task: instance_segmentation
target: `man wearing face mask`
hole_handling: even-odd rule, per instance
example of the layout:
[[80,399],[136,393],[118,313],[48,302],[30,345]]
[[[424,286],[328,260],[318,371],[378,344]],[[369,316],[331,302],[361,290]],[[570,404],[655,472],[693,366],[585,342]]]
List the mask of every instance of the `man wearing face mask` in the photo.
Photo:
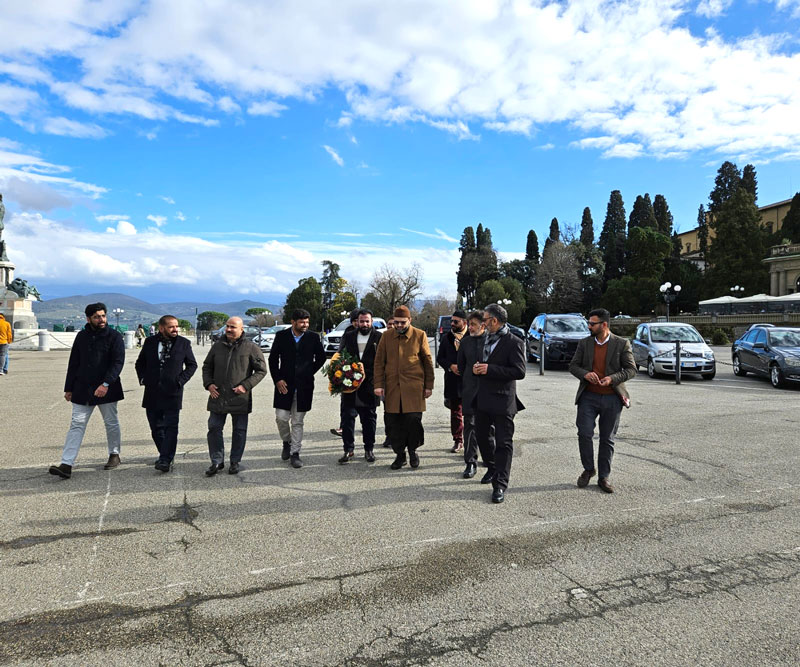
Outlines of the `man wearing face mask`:
[[458,351],[467,330],[467,319],[464,310],[455,310],[451,317],[451,330],[441,335],[437,358],[437,362],[444,370],[444,394],[445,404],[450,410],[450,420],[451,434],[454,442],[451,452],[456,453],[463,450],[464,430],[464,422],[462,410],[462,378],[457,363]]
[[145,339],[135,365],[139,383],[145,387],[142,405],[145,409],[153,440],[160,456],[154,465],[156,469],[165,473],[170,471],[176,450],[179,424],[179,414],[182,407],[183,387],[195,373],[197,365],[189,339],[178,335],[178,319],[171,315],[163,315],[158,322],[159,335]]
[[375,462],[374,449],[377,418],[376,407],[380,400],[375,394],[373,384],[375,355],[382,334],[373,327],[371,310],[362,309],[356,312],[355,328],[345,332],[340,349],[358,359],[364,365],[364,378],[357,391],[341,395],[341,419],[344,454],[338,461],[341,465],[349,463],[354,458],[355,438],[355,417],[359,417],[362,428],[365,460],[369,463]]
[[431,396],[434,383],[434,369],[426,334],[421,330],[411,326],[411,315],[407,306],[400,306],[394,310],[394,331],[388,331],[381,337],[376,354],[374,377],[374,392],[379,397],[385,397],[386,418],[392,445],[396,457],[390,468],[397,471],[409,462],[412,468],[419,467],[419,458],[415,450],[423,443],[422,413],[426,410],[426,399]]

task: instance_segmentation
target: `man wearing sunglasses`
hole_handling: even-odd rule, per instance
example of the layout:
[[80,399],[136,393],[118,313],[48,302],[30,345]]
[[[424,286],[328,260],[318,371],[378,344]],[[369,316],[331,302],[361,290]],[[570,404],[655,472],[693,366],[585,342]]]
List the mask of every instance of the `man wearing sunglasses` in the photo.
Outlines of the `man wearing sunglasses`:
[[[610,314],[606,309],[594,309],[589,313],[587,321],[592,334],[580,341],[570,365],[570,372],[581,381],[576,396],[579,450],[584,469],[577,481],[577,487],[584,488],[599,471],[598,486],[605,493],[614,493],[614,488],[609,481],[614,450],[614,438],[618,428],[622,406],[630,407],[630,399],[625,383],[637,374],[630,341],[611,333],[609,328]],[[595,470],[593,443],[594,426],[599,417],[599,432],[598,466]]]

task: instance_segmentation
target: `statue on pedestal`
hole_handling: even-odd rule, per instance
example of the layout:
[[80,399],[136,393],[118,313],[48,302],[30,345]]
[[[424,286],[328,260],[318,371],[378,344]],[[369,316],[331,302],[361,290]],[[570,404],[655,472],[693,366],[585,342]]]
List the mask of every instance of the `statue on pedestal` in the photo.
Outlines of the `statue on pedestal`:
[[2,233],[4,229],[4,225],[3,221],[5,214],[5,207],[3,203],[3,198],[1,193],[0,195],[0,261],[9,261],[6,250],[6,246],[5,241],[2,240]]

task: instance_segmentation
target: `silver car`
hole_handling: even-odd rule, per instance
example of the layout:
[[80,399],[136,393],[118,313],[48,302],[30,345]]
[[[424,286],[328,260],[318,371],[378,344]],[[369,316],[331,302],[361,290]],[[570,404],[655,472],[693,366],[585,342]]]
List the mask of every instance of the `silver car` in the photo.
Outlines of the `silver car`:
[[278,332],[291,327],[291,324],[281,324],[266,328],[262,328],[259,335],[255,340],[259,345],[263,352],[270,352],[275,336]]
[[652,322],[639,325],[632,343],[634,358],[637,368],[644,366],[651,378],[663,374],[675,374],[675,356],[676,342],[681,341],[681,373],[699,373],[703,379],[710,380],[715,376],[716,368],[714,353],[696,329],[690,324],[675,322]]

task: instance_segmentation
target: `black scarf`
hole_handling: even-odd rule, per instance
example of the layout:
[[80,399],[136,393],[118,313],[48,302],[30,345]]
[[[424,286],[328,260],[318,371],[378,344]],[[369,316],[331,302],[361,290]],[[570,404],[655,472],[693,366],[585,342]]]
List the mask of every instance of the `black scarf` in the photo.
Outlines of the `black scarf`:
[[171,351],[174,343],[174,339],[165,336],[161,336],[160,341],[161,345],[161,349],[159,355],[159,364],[162,369],[171,356]]
[[495,333],[486,333],[484,342],[482,359],[483,363],[487,362],[492,350],[494,344],[498,342],[502,336],[508,335],[510,331],[506,323]]

